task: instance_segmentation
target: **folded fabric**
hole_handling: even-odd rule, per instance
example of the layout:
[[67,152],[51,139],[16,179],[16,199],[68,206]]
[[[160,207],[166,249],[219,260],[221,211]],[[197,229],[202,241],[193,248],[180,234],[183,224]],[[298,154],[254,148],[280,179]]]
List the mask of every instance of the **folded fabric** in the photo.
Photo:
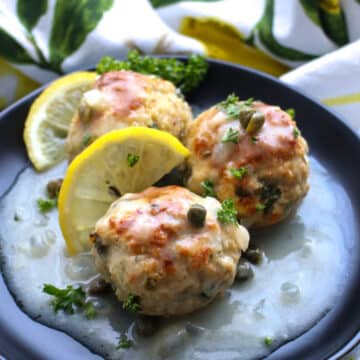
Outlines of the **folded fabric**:
[[[195,0],[189,1],[167,0],[3,0],[0,4],[0,57],[15,66],[20,72],[11,69],[5,62],[0,60],[0,107],[6,105],[40,83],[47,82],[60,74],[92,66],[104,55],[123,57],[129,49],[136,48],[145,53],[165,53],[174,54],[195,52],[257,68],[275,75],[279,75],[294,67],[332,51],[360,37],[360,26],[358,20],[360,13],[360,0]],[[27,74],[25,78],[19,74]]]
[[306,93],[306,94],[319,100],[330,107],[342,116],[345,121],[360,135],[360,120],[359,116],[360,108],[360,88],[359,84],[360,76],[360,40],[338,50],[306,64],[282,76],[280,79],[292,85]]

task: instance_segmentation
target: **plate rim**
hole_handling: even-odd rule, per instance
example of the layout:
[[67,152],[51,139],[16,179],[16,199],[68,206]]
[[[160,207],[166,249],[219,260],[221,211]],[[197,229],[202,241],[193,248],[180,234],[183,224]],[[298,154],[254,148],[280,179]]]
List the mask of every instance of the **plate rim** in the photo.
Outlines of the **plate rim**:
[[[228,68],[233,68],[276,83],[284,88],[288,91],[296,93],[324,111],[331,114],[347,131],[349,133],[360,143],[360,132],[353,125],[348,123],[343,115],[338,113],[337,111],[322,103],[296,86],[287,83],[276,77],[252,68],[227,61],[214,59],[204,57],[209,64],[209,65],[214,64],[227,67]],[[24,103],[37,96],[53,81],[60,77],[57,77],[46,83],[41,85],[23,97],[19,99],[1,111],[0,112],[0,124],[5,122],[10,113],[23,106]],[[338,360],[347,354],[360,344],[360,327],[351,339],[337,350],[330,355],[329,360]],[[151,56],[162,58],[175,58],[185,62],[189,57],[184,55],[179,56],[163,55],[153,55]],[[7,284],[0,265],[0,275],[4,283],[13,298],[13,295]],[[94,68],[80,68],[71,72],[86,71],[94,71]],[[16,303],[20,311],[33,321],[38,322],[31,317]],[[0,194],[0,200],[8,192],[9,188],[2,194]],[[16,338],[12,337],[12,341],[16,344]],[[39,323],[43,326],[54,329],[44,324]],[[62,330],[54,328],[57,331],[64,333]],[[15,181],[18,175],[16,175],[12,181]],[[26,122],[24,118],[23,123]],[[74,340],[81,343],[76,339]]]

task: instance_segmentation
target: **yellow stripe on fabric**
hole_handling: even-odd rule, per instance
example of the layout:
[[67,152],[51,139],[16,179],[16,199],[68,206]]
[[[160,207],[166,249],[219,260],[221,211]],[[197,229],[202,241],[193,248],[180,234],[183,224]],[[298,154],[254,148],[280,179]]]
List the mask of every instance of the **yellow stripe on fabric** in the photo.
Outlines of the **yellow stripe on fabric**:
[[338,0],[319,0],[319,3],[320,7],[329,13],[337,14],[341,12],[340,1]]
[[7,104],[6,99],[2,97],[0,97],[0,110],[4,108],[5,108],[5,107]]
[[343,105],[349,104],[356,103],[360,102],[360,92],[356,93],[347,95],[330,98],[322,99],[321,101],[325,104],[330,106]]
[[255,48],[246,44],[244,37],[237,28],[230,24],[216,18],[206,18],[184,17],[180,27],[180,32],[185,35],[192,37],[202,42],[206,49],[207,56],[240,64],[250,67],[278,76],[288,71],[288,67],[271,58],[266,54]]
[[[17,79],[17,84],[15,94],[15,100],[19,99],[38,87],[40,85],[10,65],[3,59],[0,56],[0,77],[10,75]],[[0,100],[0,109],[10,105],[3,96]]]

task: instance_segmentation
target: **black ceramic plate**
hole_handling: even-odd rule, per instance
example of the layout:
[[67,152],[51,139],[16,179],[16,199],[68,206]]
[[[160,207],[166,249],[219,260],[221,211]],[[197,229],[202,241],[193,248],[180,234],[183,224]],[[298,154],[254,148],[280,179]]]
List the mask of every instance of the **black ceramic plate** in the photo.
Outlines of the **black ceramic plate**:
[[[353,215],[348,220],[347,242],[351,244],[352,249],[350,257],[346,259],[350,272],[343,294],[330,312],[313,327],[301,336],[278,349],[269,356],[268,360],[291,359],[338,359],[353,347],[360,339],[360,192],[359,188],[360,172],[360,139],[342,120],[324,107],[274,78],[246,68],[221,62],[209,61],[210,67],[206,80],[188,100],[201,108],[206,108],[223,99],[233,91],[242,98],[254,97],[271,104],[277,104],[284,108],[295,108],[299,127],[309,143],[312,155],[319,159],[346,189],[352,202],[352,208],[348,211]],[[29,318],[18,306],[7,289],[2,276],[0,276],[0,354],[12,360],[21,359],[57,359],[94,359],[99,358],[69,336],[40,324]],[[40,89],[21,100],[0,114],[0,195],[4,193],[14,180],[17,174],[28,162],[22,138],[23,125],[30,105],[42,89]]]

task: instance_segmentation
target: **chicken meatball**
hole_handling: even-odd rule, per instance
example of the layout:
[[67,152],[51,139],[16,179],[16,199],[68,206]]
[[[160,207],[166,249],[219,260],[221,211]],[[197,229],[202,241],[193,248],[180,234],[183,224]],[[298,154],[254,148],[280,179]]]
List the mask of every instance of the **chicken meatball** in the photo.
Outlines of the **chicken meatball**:
[[188,123],[192,118],[191,110],[189,106],[178,93],[174,85],[170,82],[151,75],[145,75],[129,71],[113,71],[101,75],[96,81],[92,89],[83,94],[78,111],[73,118],[70,127],[66,147],[68,158],[71,160],[96,138],[110,131],[131,126],[141,126],[152,127],[167,131],[182,140]]
[[240,223],[248,227],[260,227],[276,223],[285,218],[299,203],[309,189],[308,180],[309,167],[307,158],[308,146],[290,115],[279,107],[265,104],[259,101],[253,101],[241,102],[229,96],[227,100],[202,113],[189,125],[187,137],[187,145],[191,152],[189,160],[189,169],[190,175],[187,182],[188,188],[196,193],[215,196],[221,201],[230,198],[235,202]]
[[124,195],[112,204],[108,211],[96,224],[95,231],[91,236],[92,250],[97,268],[108,282],[112,284],[119,300],[124,301],[130,296],[137,299],[141,312],[145,314],[166,316],[189,313],[208,304],[218,295],[232,285],[241,251],[245,251],[248,245],[249,236],[247,230],[238,224],[221,224],[217,218],[217,213],[221,206],[217,200],[211,197],[203,198],[182,187],[175,186],[159,187],[151,187],[141,193]]

